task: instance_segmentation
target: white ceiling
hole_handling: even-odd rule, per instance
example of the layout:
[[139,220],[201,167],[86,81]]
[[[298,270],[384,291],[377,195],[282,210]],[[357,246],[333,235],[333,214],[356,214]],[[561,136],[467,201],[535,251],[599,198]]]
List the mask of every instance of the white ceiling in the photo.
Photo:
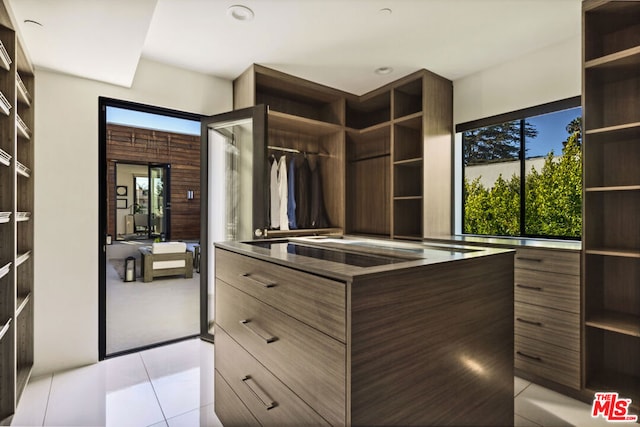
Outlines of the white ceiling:
[[[581,0],[45,0],[9,0],[28,52],[35,66],[125,86],[131,86],[139,59],[144,58],[233,80],[253,62],[360,95],[418,69],[425,68],[453,80],[579,35],[581,22]],[[255,18],[248,22],[234,21],[226,12],[232,4],[243,4],[255,11]],[[393,67],[394,72],[383,77],[372,72],[383,66]],[[42,26],[23,22],[28,19],[38,21]],[[383,7],[393,9],[391,14],[380,12]]]

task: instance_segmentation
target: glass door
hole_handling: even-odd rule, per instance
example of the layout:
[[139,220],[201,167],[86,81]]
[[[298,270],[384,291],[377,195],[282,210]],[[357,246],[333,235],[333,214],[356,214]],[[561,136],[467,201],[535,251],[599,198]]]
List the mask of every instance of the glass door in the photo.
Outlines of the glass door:
[[162,241],[171,239],[169,230],[171,205],[170,200],[170,165],[165,164],[163,165],[149,165],[149,172],[149,233],[152,238],[160,237]]
[[202,197],[201,214],[201,333],[203,338],[213,340],[214,316],[214,282],[215,278],[214,249],[214,242],[233,240],[249,240],[262,237],[268,225],[268,199],[265,185],[268,181],[266,131],[266,106],[261,105],[248,108],[202,119],[201,172],[201,192],[207,197]]

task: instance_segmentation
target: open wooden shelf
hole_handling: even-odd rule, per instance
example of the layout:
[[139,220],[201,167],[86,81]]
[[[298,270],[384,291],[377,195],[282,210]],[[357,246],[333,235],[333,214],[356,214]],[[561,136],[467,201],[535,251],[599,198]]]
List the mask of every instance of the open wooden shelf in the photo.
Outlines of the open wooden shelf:
[[31,138],[31,132],[27,125],[25,123],[20,117],[16,115],[16,126],[19,133],[22,137],[28,140]]
[[277,129],[279,129],[306,134],[321,135],[326,135],[342,131],[342,127],[336,124],[324,122],[308,118],[280,112],[269,109],[268,114],[268,126]]
[[594,314],[593,314],[588,317],[585,322],[587,326],[606,330],[632,336],[636,337],[640,337],[640,316],[638,316],[612,311],[606,311]]
[[583,146],[584,199],[583,226],[583,285],[585,310],[583,332],[584,384],[589,391],[616,391],[623,397],[633,399],[636,405],[640,398],[640,283],[640,187],[640,92],[640,2],[585,0],[583,4],[583,88],[584,125],[585,131]]
[[31,96],[20,76],[18,73],[16,76],[17,84],[17,86],[18,100],[29,107],[31,104]]
[[1,326],[0,331],[0,340],[4,339],[5,336],[9,329],[10,328],[12,319],[10,318]]

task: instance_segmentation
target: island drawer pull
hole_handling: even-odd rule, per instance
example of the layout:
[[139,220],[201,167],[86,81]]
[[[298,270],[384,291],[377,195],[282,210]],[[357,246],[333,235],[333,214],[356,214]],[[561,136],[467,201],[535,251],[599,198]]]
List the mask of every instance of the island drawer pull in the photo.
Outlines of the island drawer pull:
[[539,262],[543,262],[543,259],[539,258],[525,257],[521,256],[517,256],[516,259],[524,261]]
[[240,320],[240,323],[257,336],[262,339],[268,344],[277,341],[277,337],[272,336],[260,328],[252,324],[251,320],[247,319],[242,319],[244,320]]
[[276,402],[273,401],[260,387],[253,379],[252,377],[248,375],[242,378],[243,382],[251,392],[266,408],[267,411],[277,406]]
[[532,321],[518,317],[518,318],[515,319],[520,322],[537,326],[543,326],[542,322]]
[[530,355],[520,351],[515,352],[519,355],[529,359],[541,362],[543,361],[541,357],[535,356]]
[[256,284],[258,284],[262,286],[262,287],[269,288],[275,287],[276,285],[277,284],[272,281],[265,281],[259,280],[253,277],[251,273],[246,273],[239,275],[242,277]]
[[525,289],[538,291],[542,291],[544,289],[541,287],[533,286],[520,284],[516,284],[517,287]]

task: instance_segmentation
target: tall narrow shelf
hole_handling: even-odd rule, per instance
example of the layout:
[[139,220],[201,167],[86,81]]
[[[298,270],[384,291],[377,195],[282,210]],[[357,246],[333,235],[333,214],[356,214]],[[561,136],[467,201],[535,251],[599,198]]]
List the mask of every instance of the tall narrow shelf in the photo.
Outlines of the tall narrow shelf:
[[33,184],[34,162],[34,71],[16,34],[15,27],[5,6],[6,2],[0,2],[0,246],[0,425],[9,424],[31,373],[34,358],[33,343],[33,309],[34,305],[33,278],[33,229],[34,191]]
[[617,391],[622,397],[631,398],[636,409],[640,408],[640,271],[640,225],[637,214],[640,210],[640,98],[637,89],[640,85],[640,2],[627,2],[584,0],[583,5],[583,103],[585,135],[583,145],[584,177],[583,250],[584,342],[584,387],[590,391]]

